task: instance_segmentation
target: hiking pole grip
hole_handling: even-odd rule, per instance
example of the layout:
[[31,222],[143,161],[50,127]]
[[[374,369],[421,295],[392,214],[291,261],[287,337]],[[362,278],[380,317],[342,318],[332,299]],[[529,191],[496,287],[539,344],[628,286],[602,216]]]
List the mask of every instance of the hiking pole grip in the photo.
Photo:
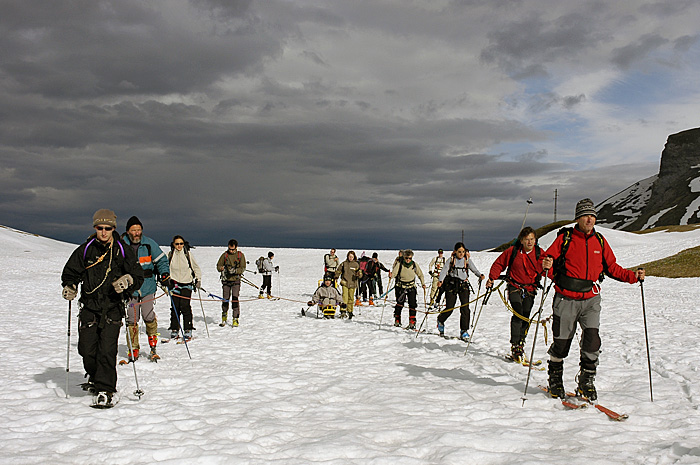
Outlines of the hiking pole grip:
[[65,394],[66,398],[70,397],[68,393],[69,377],[69,369],[70,349],[71,323],[72,301],[68,300],[68,311],[67,332],[67,336],[66,369]]
[[[645,337],[646,350],[647,356],[649,379],[650,399],[652,403],[653,401],[652,373],[651,365],[649,345],[648,336],[648,330],[646,314],[644,292],[643,284],[644,280],[640,280],[640,285],[642,305]],[[643,269],[642,267],[638,269]]]

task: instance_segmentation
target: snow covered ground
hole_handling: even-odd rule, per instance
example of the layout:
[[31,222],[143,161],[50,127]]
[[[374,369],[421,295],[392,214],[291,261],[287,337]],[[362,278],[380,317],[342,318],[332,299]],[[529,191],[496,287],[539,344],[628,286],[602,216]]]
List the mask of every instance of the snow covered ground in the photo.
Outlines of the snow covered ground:
[[[211,337],[207,337],[201,307],[193,303],[197,338],[189,344],[191,361],[184,345],[160,344],[161,361],[156,364],[141,358],[136,364],[139,386],[146,394],[138,401],[132,364],[119,367],[119,404],[112,410],[89,409],[91,398],[76,386],[83,381],[82,363],[77,351],[76,307],[73,311],[68,399],[66,393],[67,302],[61,298],[60,271],[75,246],[0,227],[0,339],[2,346],[0,405],[1,464],[78,463],[130,464],[134,463],[425,464],[641,464],[700,463],[700,427],[699,280],[648,278],[644,285],[652,362],[654,402],[650,402],[640,287],[607,280],[603,283],[602,351],[597,384],[602,405],[631,415],[625,423],[615,422],[593,408],[568,412],[536,388],[546,382],[546,371],[534,371],[524,407],[521,399],[527,374],[527,368],[502,361],[507,350],[509,313],[496,295],[486,305],[467,356],[464,343],[428,334],[419,335],[389,326],[392,308],[386,307],[380,328],[381,307],[361,307],[354,321],[317,320],[313,309],[303,318],[300,313],[321,275],[323,250],[275,249],[280,274],[273,277],[273,292],[285,299],[274,301],[254,299],[258,290],[244,286],[240,328],[219,328],[220,304],[208,301],[203,304]],[[602,229],[624,267],[670,255],[700,242],[700,232],[636,234]],[[204,287],[213,294],[221,293],[215,263],[223,248],[200,247],[192,251],[204,272]],[[565,386],[572,389],[577,368],[577,347],[565,363]],[[479,269],[486,274],[497,253],[477,252],[472,255]],[[165,334],[168,322],[168,304],[164,298],[156,301],[161,333]],[[546,345],[540,328],[536,345],[536,358],[546,360]],[[268,251],[241,246],[252,266],[254,259]],[[425,269],[434,252],[416,252],[417,262]],[[458,319],[455,314],[447,321],[447,334],[457,335]],[[389,266],[397,251],[379,251],[380,259]],[[551,314],[551,294],[544,306],[544,315]],[[429,316],[427,328],[434,333],[435,315]],[[120,356],[127,351],[123,335],[120,341]],[[249,278],[258,285],[262,278],[251,273]],[[525,351],[531,351],[533,328]],[[437,244],[447,250],[453,244]],[[552,233],[542,243],[552,242]]]

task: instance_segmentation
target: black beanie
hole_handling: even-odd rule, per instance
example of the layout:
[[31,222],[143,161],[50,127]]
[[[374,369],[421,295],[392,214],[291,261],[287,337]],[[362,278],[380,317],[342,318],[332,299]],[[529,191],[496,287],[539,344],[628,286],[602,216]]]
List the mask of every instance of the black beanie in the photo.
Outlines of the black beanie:
[[127,221],[126,226],[126,231],[127,231],[134,225],[139,225],[143,230],[143,225],[140,221],[136,216],[133,216]]

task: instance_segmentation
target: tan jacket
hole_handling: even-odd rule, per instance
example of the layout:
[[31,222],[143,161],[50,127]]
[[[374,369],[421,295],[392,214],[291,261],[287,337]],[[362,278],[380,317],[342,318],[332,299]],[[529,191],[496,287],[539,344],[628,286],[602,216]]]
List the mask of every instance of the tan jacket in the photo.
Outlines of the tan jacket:
[[415,287],[416,283],[414,282],[417,276],[423,286],[424,284],[424,276],[418,264],[414,261],[408,266],[401,260],[395,263],[392,272],[392,276],[394,277],[397,287],[404,288],[410,288]]
[[246,271],[246,259],[244,254],[239,249],[233,254],[231,254],[227,251],[222,254],[217,263],[217,271],[222,272],[221,279],[225,282],[240,282],[242,274]]
[[362,272],[359,264],[356,260],[354,261],[350,261],[346,260],[339,266],[334,275],[341,278],[340,282],[342,286],[349,288],[356,288],[360,279],[362,276]]

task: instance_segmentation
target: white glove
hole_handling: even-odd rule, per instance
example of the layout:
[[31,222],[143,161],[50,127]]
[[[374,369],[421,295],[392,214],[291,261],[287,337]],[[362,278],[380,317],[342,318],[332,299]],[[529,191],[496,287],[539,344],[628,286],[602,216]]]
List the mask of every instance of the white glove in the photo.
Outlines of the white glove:
[[64,299],[69,300],[74,300],[77,295],[77,286],[75,285],[68,285],[63,288],[62,295]]
[[112,284],[114,288],[117,293],[121,293],[133,284],[133,277],[129,274],[125,274],[113,282]]

